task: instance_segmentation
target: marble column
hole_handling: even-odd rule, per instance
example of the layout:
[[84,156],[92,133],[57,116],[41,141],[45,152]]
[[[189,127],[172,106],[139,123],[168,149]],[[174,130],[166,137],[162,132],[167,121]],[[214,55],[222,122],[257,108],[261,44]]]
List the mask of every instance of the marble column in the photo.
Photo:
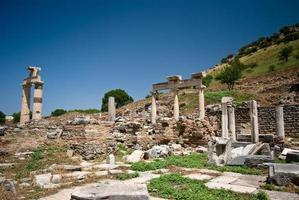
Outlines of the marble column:
[[221,104],[222,112],[221,123],[222,137],[225,138],[229,138],[228,133],[228,119],[227,106],[227,102],[222,102]]
[[151,113],[151,122],[152,124],[156,124],[157,110],[156,106],[156,102],[155,93],[152,93],[152,98]]
[[205,115],[205,109],[204,94],[204,90],[205,86],[201,85],[199,89],[199,119],[204,119]]
[[258,113],[257,102],[255,100],[251,100],[250,103],[250,111],[251,127],[251,134],[252,142],[255,143],[259,142],[259,135],[258,118]]
[[174,118],[177,122],[179,118],[179,105],[178,94],[178,90],[175,90],[173,91],[174,95]]
[[112,121],[116,120],[115,119],[116,112],[115,108],[116,110],[115,105],[115,98],[112,96],[108,98],[108,117],[109,119],[107,120]]
[[22,85],[22,98],[21,107],[20,122],[21,124],[25,124],[25,123],[30,121],[30,93],[31,85],[29,84],[24,84],[26,85]]
[[42,104],[43,98],[42,100],[43,88],[43,84],[35,84],[34,95],[33,102],[33,106],[32,119],[35,120],[40,120],[42,117]]
[[230,137],[233,141],[237,141],[235,127],[235,111],[233,105],[230,105],[228,108],[228,128],[230,136]]
[[285,138],[284,121],[283,106],[281,105],[276,107],[276,131],[277,135],[280,139],[284,139]]

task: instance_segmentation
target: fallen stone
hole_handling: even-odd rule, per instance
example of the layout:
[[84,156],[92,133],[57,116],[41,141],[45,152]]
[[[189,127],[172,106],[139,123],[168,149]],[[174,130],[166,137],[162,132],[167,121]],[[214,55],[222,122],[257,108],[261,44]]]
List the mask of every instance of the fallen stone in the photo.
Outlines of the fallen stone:
[[108,171],[110,172],[108,173],[113,174],[119,174],[124,172],[121,170],[113,169]]
[[286,156],[286,162],[289,163],[295,162],[299,162],[299,152],[288,152]]
[[213,189],[225,189],[240,193],[253,193],[257,191],[257,189],[253,187],[249,187],[237,185],[225,184],[227,183],[212,182],[211,181],[205,184],[208,188]]
[[15,183],[11,180],[6,179],[6,181],[5,179],[2,183],[2,187],[4,188],[4,190],[14,193],[15,195],[16,193]]
[[209,180],[213,178],[213,176],[209,176],[211,175],[196,173],[198,174],[191,174],[183,176],[185,177],[197,180]]
[[55,168],[57,169],[61,169],[67,171],[81,171],[82,169],[83,168],[79,165],[56,165]]
[[35,181],[36,185],[42,188],[43,188],[47,185],[50,185],[51,183],[52,174],[50,173],[45,174],[35,175]]
[[210,182],[214,182],[218,183],[229,184],[237,180],[238,178],[239,177],[229,176],[219,176],[211,180],[210,181]]
[[108,172],[106,171],[99,171],[95,172],[95,175],[99,177],[106,176],[108,175]]
[[94,169],[107,170],[114,169],[118,167],[118,165],[104,164],[98,164],[91,167]]
[[87,200],[96,199],[101,200],[99,199],[120,200],[149,200],[149,195],[145,184],[119,183],[114,182],[116,183],[104,184],[99,184],[96,186],[92,186],[83,188],[72,193],[71,198],[71,200]]
[[255,167],[261,164],[265,163],[274,162],[274,158],[273,160],[272,156],[262,155],[248,155],[250,156],[246,156],[244,163],[244,165],[248,166],[249,167]]
[[285,156],[288,154],[286,153],[293,152],[298,152],[299,154],[299,150],[292,149],[286,148],[284,148],[281,154],[281,155]]
[[299,199],[299,195],[295,193],[284,192],[278,191],[263,190],[259,190],[265,192],[269,196],[271,200],[280,200],[284,199],[289,200],[297,200]]
[[156,146],[158,145],[154,146],[150,149],[147,152],[146,150],[147,157],[151,159],[154,158],[163,158],[169,155],[170,154],[170,150],[169,146],[165,145]]
[[129,155],[125,157],[126,162],[133,163],[138,162],[142,160],[144,155],[144,151],[140,150],[136,150],[134,151]]
[[296,185],[299,185],[299,164],[290,164],[274,163],[270,163],[268,164],[269,168],[268,177],[268,181],[280,186],[284,186],[289,184],[292,183]]
[[53,175],[51,181],[53,184],[59,184],[61,182],[62,176],[59,174],[55,174],[57,175]]
[[81,180],[86,178],[90,173],[91,175],[91,172],[83,171],[76,171],[66,174],[63,175],[66,177],[70,177],[78,179],[76,180]]

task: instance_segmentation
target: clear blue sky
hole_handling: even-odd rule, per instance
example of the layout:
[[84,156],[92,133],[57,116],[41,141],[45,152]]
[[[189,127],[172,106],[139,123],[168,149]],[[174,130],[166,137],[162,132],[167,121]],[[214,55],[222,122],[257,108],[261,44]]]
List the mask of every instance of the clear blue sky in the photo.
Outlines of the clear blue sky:
[[236,0],[232,1],[168,0],[85,0],[80,1],[72,0],[0,0],[0,110],[9,115],[20,110],[21,90],[21,81],[27,76],[26,65],[42,65],[42,77],[45,81],[44,94],[44,113],[48,114],[56,108],[73,109],[99,108],[101,99],[105,92],[111,89],[118,88],[124,89],[136,100],[141,99],[148,94],[152,83],[164,81],[166,76],[180,74],[185,78],[189,77],[191,73],[206,69],[218,63],[220,59],[236,51],[242,46],[262,36],[267,36],[277,31],[283,26],[299,22],[299,1],[293,0]]

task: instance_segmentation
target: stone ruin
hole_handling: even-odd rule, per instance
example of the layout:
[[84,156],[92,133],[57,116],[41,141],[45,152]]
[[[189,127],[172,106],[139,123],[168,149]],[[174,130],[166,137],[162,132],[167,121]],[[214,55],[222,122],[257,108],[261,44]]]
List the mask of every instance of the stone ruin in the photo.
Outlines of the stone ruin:
[[30,121],[30,106],[31,86],[34,85],[33,110],[32,113],[32,120],[40,120],[42,117],[42,107],[43,97],[42,99],[43,88],[44,82],[43,82],[39,73],[42,69],[38,67],[33,67],[31,66],[26,69],[29,71],[29,77],[25,78],[22,84],[22,98],[21,109],[20,124],[24,124]]

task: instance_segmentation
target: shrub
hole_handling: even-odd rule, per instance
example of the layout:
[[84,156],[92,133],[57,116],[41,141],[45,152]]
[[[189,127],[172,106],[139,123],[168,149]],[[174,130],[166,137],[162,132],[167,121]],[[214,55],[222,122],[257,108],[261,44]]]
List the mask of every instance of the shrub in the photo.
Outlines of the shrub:
[[207,88],[209,86],[213,79],[213,76],[211,75],[207,75],[207,76],[203,78],[203,83]]
[[111,96],[115,97],[116,108],[118,108],[130,103],[133,102],[133,98],[127,94],[127,92],[121,89],[113,89],[115,90],[111,90],[107,92],[106,92],[102,100],[102,106],[101,111],[104,112],[108,111],[108,98]]
[[116,174],[116,179],[121,180],[125,180],[134,178],[139,177],[139,173],[135,172],[133,173],[120,173]]
[[13,115],[12,115],[14,119],[13,118],[14,123],[16,123],[20,122],[20,112],[15,112],[17,113],[13,113]]
[[2,112],[0,110],[0,124],[6,123],[5,122],[5,117],[6,115]]
[[275,67],[277,67],[275,65],[271,65],[268,67],[268,71],[271,72],[275,71]]
[[231,90],[234,88],[234,85],[237,80],[241,78],[241,73],[244,67],[244,65],[237,59],[234,60],[234,61],[230,63],[230,66],[226,67],[221,73],[216,76],[216,79],[220,80],[221,82],[227,84],[228,89]]
[[64,114],[68,112],[67,111],[63,109],[58,109],[54,110],[51,114],[51,116],[59,116]]
[[299,60],[299,51],[295,56],[296,59]]
[[286,47],[280,50],[279,55],[279,60],[286,62],[287,62],[289,57],[291,54],[293,50],[293,47],[291,46],[287,47]]
[[270,198],[265,192],[261,191],[259,191],[256,195],[256,199],[259,200],[270,200]]

